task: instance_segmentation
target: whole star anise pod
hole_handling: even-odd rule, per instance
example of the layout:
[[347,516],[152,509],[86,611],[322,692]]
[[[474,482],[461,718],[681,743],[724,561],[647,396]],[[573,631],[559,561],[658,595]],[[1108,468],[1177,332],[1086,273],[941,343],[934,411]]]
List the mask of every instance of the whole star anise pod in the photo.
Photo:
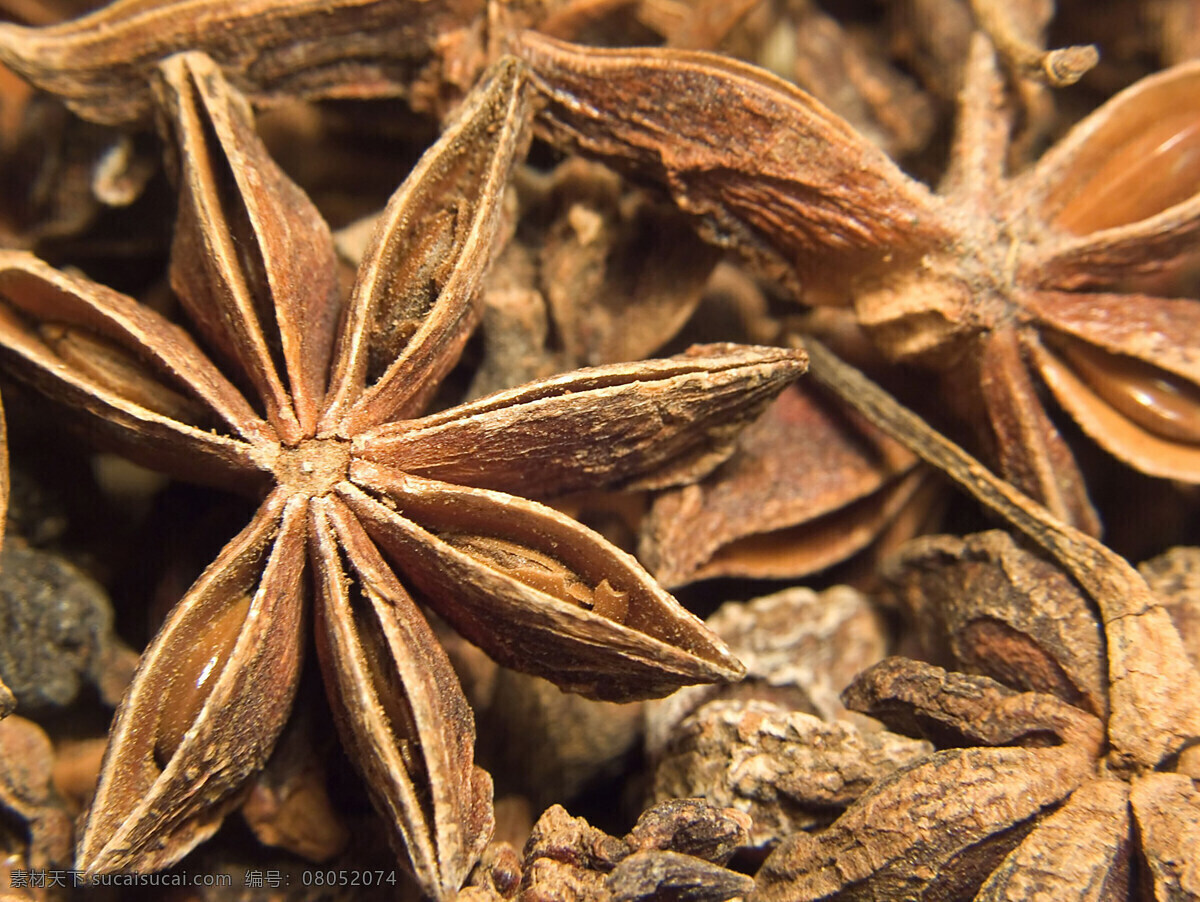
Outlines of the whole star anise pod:
[[576,371],[415,419],[456,360],[479,314],[476,296],[499,229],[505,180],[527,132],[524,69],[509,58],[497,66],[391,199],[348,301],[339,303],[332,239],[313,205],[272,161],[254,133],[250,108],[206,55],[183,54],[164,61],[155,82],[181,190],[171,263],[171,282],[200,339],[124,295],[16,252],[0,254],[0,350],[15,372],[80,415],[96,440],[170,474],[245,491],[262,500],[257,513],[178,603],[149,648],[116,717],[98,788],[78,854],[78,866],[91,872],[164,867],[214,832],[274,745],[294,698],[310,594],[320,663],[340,731],[424,893],[444,898],[456,891],[487,840],[492,822],[489,777],[473,764],[474,720],[453,671],[414,600],[419,599],[497,660],[597,698],[626,699],[664,694],[685,683],[736,678],[742,670],[726,649],[629,557],[565,516],[523,497],[617,483],[666,484],[698,475],[719,462],[742,424],[803,368],[803,355],[781,350],[712,345],[672,359]]
[[1065,519],[1093,532],[1100,528],[1072,453],[1044,407],[1039,379],[1091,437],[1119,459],[1153,476],[1200,482],[1200,302],[1142,294],[1131,279],[1169,271],[1196,250],[1200,222],[1200,64],[1187,63],[1142,80],[1083,120],[1036,164],[1014,175],[1007,171],[1013,112],[988,39],[977,35],[968,64],[950,169],[936,194],[900,171],[895,164],[812,98],[757,68],[713,55],[662,50],[592,50],[529,33],[521,38],[521,53],[533,66],[542,100],[539,130],[554,143],[663,184],[681,207],[699,216],[711,239],[730,246],[807,303],[848,305],[886,360],[930,368],[940,376],[942,400],[976,428],[980,446],[1006,477]]

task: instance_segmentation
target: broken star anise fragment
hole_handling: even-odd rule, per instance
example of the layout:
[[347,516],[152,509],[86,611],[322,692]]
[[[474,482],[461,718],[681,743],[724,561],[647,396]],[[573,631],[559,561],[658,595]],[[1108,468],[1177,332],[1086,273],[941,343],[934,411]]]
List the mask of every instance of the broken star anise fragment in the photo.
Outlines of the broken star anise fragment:
[[847,705],[884,720],[895,731],[931,738],[942,749],[897,770],[870,788],[828,829],[816,835],[799,834],[785,840],[767,860],[757,878],[762,899],[889,898],[971,899],[982,881],[1024,837],[1041,814],[1064,800],[1084,781],[1101,745],[1102,729],[1097,719],[1048,695],[1015,692],[985,677],[955,674],[907,659],[888,659],[865,672],[845,693]]
[[319,662],[340,733],[424,893],[438,898],[454,894],[487,841],[492,821],[490,778],[473,763],[474,720],[452,668],[416,603],[420,600],[499,661],[597,698],[628,699],[664,694],[685,683],[737,678],[742,669],[728,651],[629,557],[557,511],[522,497],[597,486],[694,478],[721,460],[741,426],[804,368],[802,353],[717,345],[674,358],[567,373],[418,418],[478,321],[477,294],[498,233],[505,185],[528,129],[523,66],[509,59],[498,64],[390,201],[347,301],[339,301],[333,240],[310,201],[274,164],[254,132],[249,106],[203,54],[183,54],[164,61],[155,83],[180,188],[170,279],[197,337],[126,296],[17,252],[0,254],[0,348],[9,367],[79,416],[97,441],[172,475],[246,491],[262,501],[258,511],[179,602],[150,646],[116,717],[97,792],[78,852],[78,867],[91,872],[165,867],[214,832],[272,750],[294,699],[310,595]]
[[818,593],[800,586],[743,603],[728,602],[705,622],[744,662],[748,677],[736,685],[690,687],[647,705],[647,751],[654,766],[655,798],[700,796],[712,804],[744,812],[753,820],[749,844],[765,849],[790,834],[826,825],[881,777],[928,753],[930,744],[888,732],[845,709],[838,695],[857,673],[878,662],[884,656],[890,633],[878,612],[863,595],[844,585]]
[[1009,534],[998,530],[963,537],[929,536],[908,542],[885,566],[883,575],[889,589],[907,611],[925,660],[956,670],[990,677],[1016,689],[1049,693],[1102,718],[1107,713],[1103,632],[1087,599],[1065,573],[1054,564],[1019,546]]
[[472,877],[472,884],[458,896],[458,902],[543,902],[567,898],[583,902],[632,902],[673,899],[694,902],[719,902],[742,897],[754,887],[751,878],[722,867],[735,851],[746,844],[749,818],[737,811],[715,807],[697,799],[677,799],[660,803],[644,812],[632,830],[622,838],[614,837],[567,813],[556,804],[545,811],[534,826],[520,859],[507,844],[494,844]]
[[[759,873],[762,899],[804,900],[827,898],[973,898],[978,902],[1038,898],[1093,900],[1162,900],[1187,897],[1198,889],[1194,864],[1200,797],[1188,775],[1153,770],[1124,777],[1100,762],[1102,721],[1050,694],[1012,690],[986,677],[953,673],[909,659],[888,659],[864,673],[845,693],[846,704],[880,719],[899,732],[931,738],[940,750],[901,769],[873,786],[827,832],[785,840]],[[1142,887],[1133,879],[1139,858],[1149,866]]]
[[1178,267],[1195,250],[1200,228],[1200,63],[1184,63],[1138,82],[1085,119],[1034,165],[1010,174],[1007,160],[1015,111],[987,39],[977,35],[968,61],[951,164],[936,194],[903,173],[892,161],[814,99],[760,69],[714,55],[666,50],[598,50],[574,46],[528,32],[520,40],[520,53],[532,64],[541,101],[539,131],[553,143],[667,187],[680,207],[698,216],[710,240],[732,248],[807,304],[850,306],[885,360],[931,369],[942,384],[942,402],[975,431],[978,446],[1005,477],[1067,521],[1095,534],[1100,527],[1072,452],[1045,409],[1039,380],[1091,438],[1124,462],[1153,476],[1200,483],[1200,302],[1142,294],[1129,280]]

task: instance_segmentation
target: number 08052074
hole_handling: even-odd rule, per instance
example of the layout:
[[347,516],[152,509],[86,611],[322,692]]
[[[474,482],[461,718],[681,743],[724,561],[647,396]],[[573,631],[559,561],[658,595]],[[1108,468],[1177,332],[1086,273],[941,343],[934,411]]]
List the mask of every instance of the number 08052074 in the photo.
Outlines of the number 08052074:
[[393,885],[397,883],[396,871],[375,870],[329,869],[327,870],[303,870],[302,875],[302,883],[306,886],[362,886]]

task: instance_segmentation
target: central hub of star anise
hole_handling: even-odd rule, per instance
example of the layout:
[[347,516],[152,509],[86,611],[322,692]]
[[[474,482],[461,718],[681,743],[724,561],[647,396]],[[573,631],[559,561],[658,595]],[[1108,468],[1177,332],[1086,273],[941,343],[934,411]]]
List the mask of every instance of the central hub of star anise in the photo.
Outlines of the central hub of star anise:
[[337,484],[346,479],[350,460],[350,443],[335,439],[306,439],[295,448],[282,447],[272,468],[280,485],[288,487],[299,493],[318,497],[328,492]]
[[892,361],[914,363],[937,369],[949,369],[972,347],[970,337],[992,330],[1013,317],[1011,273],[1014,263],[1004,255],[1013,243],[992,235],[992,245],[982,242],[964,256],[962,250],[927,255],[919,264],[866,281],[855,291],[854,306],[859,323],[870,335],[877,347]]

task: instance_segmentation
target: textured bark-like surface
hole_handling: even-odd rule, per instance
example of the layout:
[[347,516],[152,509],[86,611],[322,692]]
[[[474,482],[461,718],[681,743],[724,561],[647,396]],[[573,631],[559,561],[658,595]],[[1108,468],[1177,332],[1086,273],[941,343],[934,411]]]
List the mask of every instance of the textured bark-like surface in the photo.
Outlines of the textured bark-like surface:
[[878,718],[900,733],[927,737],[938,746],[1069,745],[1079,754],[1098,757],[1104,735],[1101,720],[1051,695],[1034,692],[1017,692],[987,677],[948,672],[935,666],[904,658],[888,658],[859,675],[842,696],[849,708]]
[[674,899],[713,902],[742,897],[753,889],[753,879],[722,867],[734,850],[746,844],[750,818],[736,811],[714,807],[695,799],[667,801],[643,812],[633,830],[621,838],[613,837],[570,815],[561,806],[552,806],[539,818],[524,849],[522,861],[506,844],[493,845],[459,897],[459,902],[495,902],[501,898],[521,902],[547,902],[564,899],[592,902]]
[[77,114],[109,124],[149,120],[154,104],[148,87],[155,65],[176,52],[199,49],[211,56],[236,88],[258,102],[289,96],[363,98],[410,95],[421,70],[436,65],[438,45],[459,31],[467,32],[484,5],[478,0],[443,0],[415,3],[405,0],[348,0],[294,3],[289,0],[211,0],[189,4],[124,0],[77,20],[39,30],[7,24],[0,28],[0,59],[41,88],[62,96]]
[[[735,242],[740,252],[798,290],[796,272],[815,251],[834,256],[823,263],[827,273],[848,272],[879,261],[882,247],[901,257],[929,244],[942,233],[931,211],[931,197],[923,188],[907,180],[883,153],[856,138],[852,130],[809,96],[760,69],[716,56],[678,52],[627,50],[585,51],[529,33],[522,37],[521,54],[533,64],[547,107],[540,113],[540,127],[555,142],[625,170],[651,176],[668,186],[680,207],[703,218],[708,233],[721,244]],[[871,207],[855,203],[863,195],[873,198]]]
[[1139,572],[1145,577],[1148,584],[1163,601],[1180,636],[1194,666],[1200,667],[1200,549],[1193,547],[1178,547],[1138,566]]
[[720,902],[744,897],[754,889],[754,882],[752,878],[691,856],[668,851],[647,851],[633,853],[619,863],[604,881],[604,887],[613,902],[646,902],[667,898],[694,900],[698,902]]
[[764,900],[870,900],[882,898],[916,898],[947,901],[972,897],[987,876],[1025,836],[1043,812],[1064,800],[1086,776],[1087,758],[1070,749],[999,748],[945,750],[902,769],[875,784],[829,828],[816,836],[799,833],[784,840],[765,862],[758,875],[758,897]]
[[907,608],[929,659],[957,670],[989,676],[1014,688],[1049,693],[1103,718],[1106,714],[1106,684],[1102,633],[1086,598],[1059,567],[1020,548],[1008,534],[996,531],[964,537],[938,536],[914,540],[889,562],[884,573],[891,589]]
[[1196,857],[1200,844],[1200,794],[1193,780],[1182,774],[1154,773],[1135,779],[1131,794],[1132,807],[1146,868],[1143,878],[1156,901],[1200,898],[1200,858]]
[[712,804],[745,812],[753,819],[751,843],[762,848],[794,833],[826,825],[877,781],[931,753],[930,744],[878,729],[860,728],[850,721],[827,723],[811,715],[762,701],[729,700],[708,702],[676,726],[655,770],[654,793],[660,799],[701,795]]
[[114,705],[121,697],[137,665],[137,655],[114,635],[112,605],[102,586],[59,554],[11,543],[0,554],[0,633],[0,677],[25,711],[32,712],[54,707],[66,708],[75,701],[86,684],[94,684],[106,702]]
[[977,902],[1000,902],[1004,900],[1034,900],[1041,902],[1067,898],[1088,902],[1127,898],[1130,887],[1132,840],[1130,835],[1129,786],[1116,780],[1094,780],[1081,786],[1059,810],[1044,818],[1037,827],[992,873],[976,897]]
[[865,595],[849,587],[838,586],[819,593],[801,586],[740,603],[724,604],[706,623],[722,638],[746,667],[746,678],[740,684],[724,687],[689,687],[647,706],[647,750],[655,758],[667,744],[675,727],[705,702],[719,699],[760,700],[832,721],[847,715],[839,695],[856,674],[880,660],[890,645],[885,620]]

